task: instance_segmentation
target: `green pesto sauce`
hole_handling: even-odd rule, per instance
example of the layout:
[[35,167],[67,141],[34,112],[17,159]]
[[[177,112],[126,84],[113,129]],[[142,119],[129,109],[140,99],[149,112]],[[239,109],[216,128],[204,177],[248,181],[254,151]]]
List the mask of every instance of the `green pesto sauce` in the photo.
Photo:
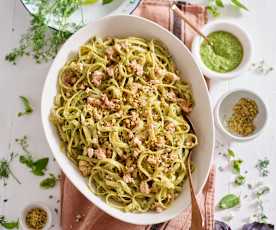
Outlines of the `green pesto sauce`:
[[235,36],[228,32],[222,31],[218,31],[212,33],[207,36],[212,45],[212,47],[205,41],[203,41],[200,48],[200,52],[201,58],[204,64],[210,69],[216,72],[224,73],[229,72],[237,68],[241,62],[243,57],[243,48],[239,40]]

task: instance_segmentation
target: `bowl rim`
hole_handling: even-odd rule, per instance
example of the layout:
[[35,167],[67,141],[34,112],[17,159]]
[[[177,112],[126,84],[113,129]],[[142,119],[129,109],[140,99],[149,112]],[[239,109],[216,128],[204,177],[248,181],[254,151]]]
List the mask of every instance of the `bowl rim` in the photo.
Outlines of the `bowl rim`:
[[[205,76],[211,79],[220,79],[224,80],[231,79],[235,77],[237,77],[243,74],[248,68],[252,59],[253,53],[253,47],[252,40],[250,36],[247,32],[247,31],[237,24],[226,20],[221,20],[217,21],[213,21],[208,23],[204,26],[203,25],[202,32],[207,36],[211,33],[217,31],[226,31],[227,33],[227,29],[223,30],[224,29],[219,29],[217,30],[215,29],[222,25],[230,27],[234,30],[239,32],[240,36],[233,35],[238,38],[239,41],[243,38],[248,46],[248,49],[244,49],[244,45],[241,43],[242,45],[244,54],[243,56],[244,58],[246,53],[247,58],[244,63],[241,62],[239,66],[233,70],[229,72],[222,73],[214,71],[208,68],[204,63],[201,58],[201,56],[199,53],[202,40],[200,36],[198,35],[195,37],[192,43],[192,51],[193,55]],[[211,31],[209,33],[209,30],[213,30]]]
[[[64,45],[79,36],[79,34],[86,30],[91,24],[98,23],[105,20],[110,20],[117,17],[124,17],[125,19],[132,18],[138,20],[143,21],[156,27],[167,34],[167,36],[171,37],[185,49],[194,63],[198,70],[200,74],[203,81],[203,87],[205,87],[206,91],[209,92],[206,82],[203,75],[190,50],[185,46],[183,42],[172,33],[167,30],[158,24],[148,19],[133,15],[117,14],[119,15],[108,15],[89,23],[79,30],[74,34],[63,44],[55,58],[56,60],[59,55],[63,49]],[[134,219],[128,219],[124,218],[119,215],[113,214],[111,207],[108,208],[102,207],[96,203],[87,195],[85,191],[79,190],[89,201],[97,207],[111,216],[122,221],[133,224],[143,224],[141,225],[155,224],[168,221],[174,218],[180,214],[184,209],[190,206],[179,208],[174,214],[168,214],[166,217],[153,219],[149,221],[138,221]],[[210,113],[212,132],[210,147],[211,150],[210,155],[210,160],[208,163],[208,169],[204,177],[203,182],[198,188],[196,192],[197,195],[202,191],[206,183],[209,176],[211,170],[214,157],[215,137],[215,132],[214,115],[211,103],[210,94],[208,94],[207,102],[210,109]],[[52,153],[53,153],[49,136],[47,129],[47,125],[46,120],[48,120],[49,114],[44,114],[43,111],[44,111],[43,107],[46,102],[44,104],[47,89],[46,85],[48,77],[52,70],[55,60],[54,60],[49,70],[45,79],[42,92],[41,103],[41,116],[42,124],[45,136]],[[78,188],[77,183],[67,170],[63,172],[70,180],[75,187]],[[59,158],[57,158],[58,165],[60,165]]]
[[[230,90],[221,96],[216,105],[215,112],[215,117],[216,123],[220,129],[223,133],[224,134],[232,139],[236,140],[237,141],[248,141],[254,139],[260,135],[262,133],[266,126],[268,121],[268,109],[266,104],[260,95],[253,91],[249,89],[243,88],[238,88],[236,89]],[[263,106],[264,110],[265,118],[264,124],[253,134],[245,137],[236,135],[227,130],[223,124],[220,118],[220,109],[222,104],[226,98],[227,97],[232,94],[235,93],[239,92],[240,91],[246,92],[248,95],[252,95],[255,97],[260,101]]]

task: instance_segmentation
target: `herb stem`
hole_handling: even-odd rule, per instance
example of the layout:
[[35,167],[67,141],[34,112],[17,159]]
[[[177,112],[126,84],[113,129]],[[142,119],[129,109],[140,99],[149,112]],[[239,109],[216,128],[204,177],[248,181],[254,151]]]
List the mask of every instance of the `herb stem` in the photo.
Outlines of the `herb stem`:
[[10,174],[18,184],[22,184],[19,180],[11,170],[9,167],[8,170]]

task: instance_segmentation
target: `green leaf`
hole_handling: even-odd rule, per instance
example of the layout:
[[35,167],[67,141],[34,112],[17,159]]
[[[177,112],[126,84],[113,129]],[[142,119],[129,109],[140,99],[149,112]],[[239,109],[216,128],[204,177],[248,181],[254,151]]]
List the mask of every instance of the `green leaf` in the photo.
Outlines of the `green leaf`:
[[224,7],[223,1],[221,0],[215,0],[216,5],[219,7]]
[[4,216],[0,216],[0,225],[6,229],[19,229],[19,223],[18,219],[17,221],[7,221]]
[[239,159],[235,160],[233,160],[232,163],[232,168],[235,173],[240,174],[240,169],[241,165],[243,162],[243,160]]
[[218,7],[213,6],[209,5],[207,7],[208,12],[214,17],[216,17],[220,16],[220,12],[218,11]]
[[229,149],[228,149],[227,153],[227,157],[230,159],[235,157],[235,154],[233,150]]
[[25,96],[20,96],[21,99],[23,103],[24,107],[24,112],[19,112],[18,114],[19,118],[20,116],[29,114],[33,112],[33,110],[28,99],[29,98],[23,97]]
[[22,155],[19,157],[19,161],[23,164],[24,164],[30,168],[32,168],[33,164],[33,161],[31,155]]
[[45,189],[53,188],[56,184],[57,183],[57,179],[53,174],[49,174],[49,177],[45,179],[40,182],[40,187],[44,188]]
[[236,177],[234,183],[239,186],[244,184],[246,180],[245,176],[240,175]]
[[28,167],[32,169],[32,173],[35,175],[39,176],[43,176],[44,174],[44,170],[46,169],[49,159],[50,158],[42,158],[34,162],[31,155],[21,155],[19,159],[19,161],[23,164],[24,164]]
[[231,0],[231,3],[235,6],[241,9],[248,11],[248,9],[245,5],[240,2],[240,0]]
[[43,158],[38,160],[34,162],[33,161],[32,170],[33,174],[37,175],[38,176],[43,176],[44,174],[44,170],[46,169],[49,159],[50,158]]
[[240,197],[239,197],[234,194],[227,194],[229,195],[225,195],[220,201],[219,204],[219,208],[223,209],[227,209],[232,208],[240,204]]
[[108,4],[114,1],[112,0],[102,0],[102,3],[103,5]]
[[3,159],[3,160],[0,161],[0,179],[4,178],[8,178],[9,176],[9,163],[8,161]]

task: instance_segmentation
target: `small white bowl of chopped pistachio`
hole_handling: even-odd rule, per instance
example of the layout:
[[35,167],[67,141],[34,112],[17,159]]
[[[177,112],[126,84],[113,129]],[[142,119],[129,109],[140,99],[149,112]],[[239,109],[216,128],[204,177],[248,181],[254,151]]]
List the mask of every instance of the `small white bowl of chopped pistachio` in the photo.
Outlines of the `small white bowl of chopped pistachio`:
[[220,131],[228,137],[237,141],[246,141],[251,140],[257,137],[264,129],[266,125],[268,118],[268,111],[266,105],[260,96],[253,92],[249,90],[245,89],[237,89],[228,92],[221,97],[216,106],[215,111],[215,118],[216,124]]
[[25,230],[48,230],[51,228],[52,222],[52,214],[50,209],[46,204],[39,202],[34,202],[25,207],[22,211],[20,219],[20,226]]

